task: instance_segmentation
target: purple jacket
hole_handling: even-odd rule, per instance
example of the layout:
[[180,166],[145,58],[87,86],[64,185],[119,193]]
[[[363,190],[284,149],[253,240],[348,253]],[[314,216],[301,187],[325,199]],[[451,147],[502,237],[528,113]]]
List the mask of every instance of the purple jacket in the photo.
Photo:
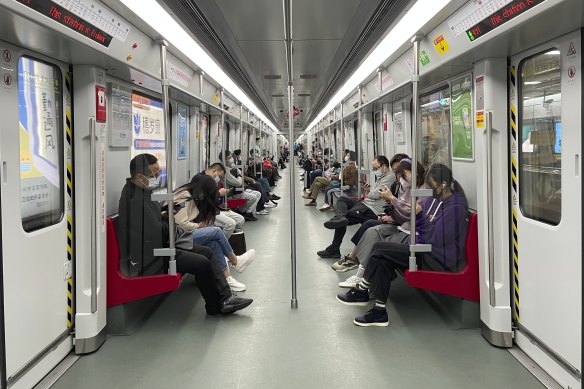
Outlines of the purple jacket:
[[453,194],[442,202],[429,197],[422,205],[422,211],[418,213],[416,221],[417,243],[428,243],[432,245],[432,257],[447,269],[456,269],[458,261],[463,258],[465,243],[467,235],[467,221],[468,207],[465,197],[454,191]]

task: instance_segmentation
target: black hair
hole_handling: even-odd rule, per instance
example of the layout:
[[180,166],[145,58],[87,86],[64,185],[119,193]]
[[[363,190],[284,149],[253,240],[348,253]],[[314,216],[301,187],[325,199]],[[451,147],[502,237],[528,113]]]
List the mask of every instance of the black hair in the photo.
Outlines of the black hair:
[[407,154],[401,153],[397,153],[399,154],[395,154],[391,159],[388,166],[390,167],[394,165],[395,163],[399,162],[404,159],[408,159],[410,158]]
[[237,156],[241,155],[241,149],[237,149],[233,151],[233,153],[236,157]]
[[183,191],[188,191],[190,196],[189,200],[193,201],[199,212],[199,217],[203,219],[207,225],[211,225],[215,222],[216,214],[216,201],[219,195],[216,182],[210,176],[204,175],[196,175],[191,182],[180,187],[176,191],[177,194]]
[[143,153],[136,156],[131,160],[130,165],[130,172],[131,178],[135,178],[139,173],[146,176],[150,176],[151,172],[150,166],[155,164],[159,161],[155,156],[147,153]]
[[228,155],[229,155],[233,154],[228,150],[225,150],[223,154],[226,161]]
[[344,151],[345,155],[346,153],[350,153],[350,150],[349,149],[345,149]]
[[375,157],[375,160],[382,166],[386,165],[384,166],[390,167],[389,161],[386,157],[382,155],[379,155]]
[[337,169],[341,167],[341,164],[338,162],[334,162],[332,166],[335,169]]
[[208,170],[219,170],[224,172],[226,171],[225,167],[222,163],[218,162],[211,164],[208,168]]
[[[412,161],[407,158],[403,158],[400,162],[396,172],[397,175],[405,179],[404,173],[406,170],[411,172],[412,168]],[[421,186],[424,184],[426,172],[422,164],[418,161],[417,166],[416,188]]]
[[447,187],[465,197],[465,194],[460,184],[453,178],[452,171],[445,165],[437,163],[432,165],[427,172],[425,181],[429,185],[429,178],[430,178],[437,183],[445,182]]

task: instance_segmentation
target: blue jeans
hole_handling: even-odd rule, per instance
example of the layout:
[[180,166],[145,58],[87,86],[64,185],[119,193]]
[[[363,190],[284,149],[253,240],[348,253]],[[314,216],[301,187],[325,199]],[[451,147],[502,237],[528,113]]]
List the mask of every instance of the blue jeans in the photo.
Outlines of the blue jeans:
[[256,180],[259,184],[260,182],[260,184],[266,193],[267,193],[271,192],[271,188],[267,179],[263,177],[256,179]]
[[193,231],[192,235],[193,237],[193,243],[209,247],[215,255],[219,268],[224,272],[227,268],[227,264],[225,257],[233,253],[233,250],[226,238],[221,228],[212,226],[197,229]]

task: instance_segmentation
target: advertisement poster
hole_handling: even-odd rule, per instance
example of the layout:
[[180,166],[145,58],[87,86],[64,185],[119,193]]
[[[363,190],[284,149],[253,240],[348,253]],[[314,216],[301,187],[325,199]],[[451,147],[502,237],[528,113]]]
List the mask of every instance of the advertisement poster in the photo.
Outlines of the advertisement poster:
[[41,215],[54,214],[60,217],[62,196],[61,192],[63,144],[62,146],[63,121],[62,112],[63,108],[62,79],[60,70],[56,67],[25,57],[21,57],[18,62],[18,87],[19,109],[21,199],[21,210],[24,221]]
[[452,137],[452,155],[453,159],[473,160],[473,128],[472,124],[473,120],[472,107],[472,97],[471,92],[472,78],[471,74],[456,80],[451,83],[451,103]]
[[177,159],[181,160],[187,158],[188,148],[188,141],[187,114],[188,116],[187,106],[178,103],[177,110],[177,117],[178,115],[177,124]]
[[148,153],[157,157],[160,168],[160,186],[166,186],[166,167],[165,140],[163,124],[164,114],[162,102],[134,92],[132,95],[133,135],[131,151],[131,159],[139,154]]
[[200,118],[201,121],[200,126],[201,151],[201,168],[207,168],[207,162],[209,159],[208,151],[209,152],[207,141],[208,131],[208,116],[203,114]]

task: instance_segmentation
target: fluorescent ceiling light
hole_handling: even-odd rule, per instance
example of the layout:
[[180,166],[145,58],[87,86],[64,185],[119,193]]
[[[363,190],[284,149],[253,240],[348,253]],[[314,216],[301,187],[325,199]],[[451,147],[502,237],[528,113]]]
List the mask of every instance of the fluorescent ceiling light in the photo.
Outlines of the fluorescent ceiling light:
[[247,96],[227,75],[194,39],[179,25],[157,1],[153,0],[121,0],[121,2],[163,37],[212,78],[217,82],[251,111],[260,119],[275,131],[277,131],[277,127],[263,114]]
[[361,82],[378,68],[385,60],[396,52],[404,43],[408,41],[433,17],[452,1],[450,0],[436,0],[428,1],[418,0],[405,15],[392,29],[373,51],[339,90],[315,118],[313,122],[308,126],[306,130],[313,128],[318,122],[347,96],[356,89]]
[[526,85],[534,85],[541,84],[541,81],[527,81],[523,83]]
[[559,50],[551,50],[553,51],[549,51],[544,54],[553,55],[559,55],[561,54]]

